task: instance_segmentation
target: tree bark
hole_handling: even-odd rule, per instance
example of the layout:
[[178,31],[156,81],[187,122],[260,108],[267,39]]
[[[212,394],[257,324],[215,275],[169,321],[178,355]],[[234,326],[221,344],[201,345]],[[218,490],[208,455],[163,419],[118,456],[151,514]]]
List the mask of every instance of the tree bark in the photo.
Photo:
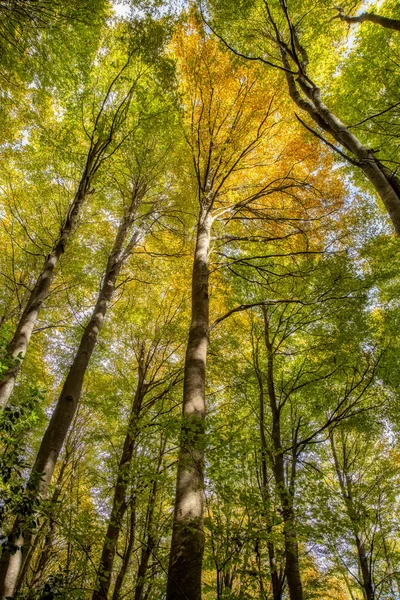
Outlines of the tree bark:
[[59,236],[50,253],[46,258],[42,269],[30,294],[29,298],[18,323],[14,335],[8,345],[7,359],[11,364],[0,381],[0,408],[4,409],[8,402],[14,388],[15,382],[25,356],[39,312],[48,295],[53,278],[55,268],[64,252],[79,215],[80,210],[90,188],[90,155],[77,192],[61,228]]
[[[96,304],[88,324],[85,329],[78,349],[66,378],[59,398],[39,448],[30,478],[30,483],[36,488],[39,496],[44,497],[51,481],[57,460],[76,412],[81,395],[84,377],[109,305],[115,289],[118,276],[124,261],[129,254],[123,246],[133,220],[133,211],[123,217],[112,249],[109,256],[103,280]],[[13,530],[12,535],[16,541],[15,546],[19,549],[13,554],[3,551],[0,563],[0,588],[2,600],[9,596],[13,596],[21,568],[29,550],[32,536],[28,530],[24,530],[24,517],[16,520]],[[133,247],[135,240],[135,233],[127,248]],[[35,483],[39,474],[43,474],[39,483]]]
[[275,546],[272,540],[272,529],[270,511],[271,500],[270,497],[268,477],[268,446],[265,431],[264,387],[263,384],[262,375],[256,363],[256,372],[260,390],[259,399],[260,436],[261,450],[261,483],[262,487],[261,492],[264,515],[268,537],[267,545],[270,571],[272,592],[273,600],[282,600],[282,595],[284,578],[282,578],[278,572],[276,561],[276,557]]
[[149,497],[145,525],[145,532],[146,540],[144,546],[142,547],[140,560],[138,570],[134,596],[134,600],[143,600],[143,596],[145,580],[147,573],[149,561],[156,544],[155,534],[153,520],[154,522],[154,512],[157,493],[158,481],[157,477],[159,476],[161,468],[163,451],[165,446],[162,441],[158,460],[156,474],[152,486]]
[[134,496],[130,504],[131,510],[128,543],[122,559],[121,567],[117,575],[112,597],[112,600],[119,600],[122,587],[125,579],[129,564],[132,554],[134,546],[135,539],[136,521],[136,496]]
[[145,390],[141,366],[139,366],[139,373],[138,384],[133,403],[127,431],[125,438],[118,469],[118,474],[115,488],[111,513],[108,524],[99,565],[97,572],[97,587],[92,596],[92,600],[107,600],[112,578],[112,573],[119,535],[121,530],[123,519],[127,509],[127,503],[126,499],[129,483],[130,470],[137,433],[137,426]]
[[116,134],[125,121],[128,108],[130,104],[135,81],[126,95],[116,108],[108,128],[98,137],[97,125],[104,112],[111,94],[113,87],[129,64],[132,54],[130,54],[127,61],[119,73],[111,82],[94,122],[94,129],[90,138],[90,146],[87,154],[85,167],[75,196],[62,225],[58,238],[46,259],[28,300],[13,337],[9,344],[7,357],[10,364],[9,369],[4,373],[0,382],[0,409],[4,408],[7,404],[14,387],[16,379],[27,350],[28,346],[39,312],[49,293],[54,274],[55,267],[64,251],[78,218],[82,204],[89,191],[93,178],[101,165],[113,152],[105,156],[107,150],[114,140]]
[[274,354],[272,344],[270,340],[267,307],[263,307],[265,341],[267,353],[267,386],[272,418],[272,440],[274,452],[272,466],[275,482],[281,505],[284,527],[285,561],[286,566],[285,571],[289,590],[290,600],[303,600],[303,592],[299,565],[298,546],[295,515],[293,503],[293,492],[287,484],[285,478],[285,469],[282,444],[280,422],[281,411],[275,390],[274,375]]
[[44,548],[40,554],[39,560],[34,572],[33,581],[29,583],[29,588],[35,588],[46,565],[50,554],[54,536],[54,528],[55,526],[53,512],[52,512],[59,501],[62,486],[66,471],[70,458],[70,452],[67,451],[57,478],[54,492],[51,501],[52,506],[49,521],[43,521],[33,542],[29,544],[29,551],[25,553],[25,557],[23,561],[23,567],[20,572],[14,594],[17,595],[23,585],[37,545],[40,540],[43,529],[46,531],[44,544]]
[[170,552],[167,588],[167,600],[201,600],[201,576],[204,545],[203,518],[204,440],[205,400],[205,379],[208,342],[209,308],[208,271],[211,223],[211,216],[207,206],[201,205],[198,224],[196,245],[192,275],[192,313],[184,369],[183,409],[181,433],[171,547]]
[[357,512],[354,503],[351,479],[348,472],[347,463],[345,452],[345,447],[343,444],[344,456],[342,468],[341,468],[338,457],[335,444],[333,431],[331,431],[329,436],[336,470],[343,499],[346,507],[346,511],[352,525],[357,551],[359,565],[361,573],[363,593],[366,600],[373,600],[375,596],[373,585],[369,559],[361,535],[357,516]]
[[296,55],[296,64],[299,68],[299,74],[296,78],[292,71],[288,53],[278,31],[276,31],[278,45],[279,45],[290,97],[300,109],[306,111],[316,124],[331,135],[338,143],[353,154],[354,158],[342,153],[343,157],[362,170],[381,198],[395,229],[396,233],[400,236],[400,180],[396,174],[383,164],[375,157],[374,152],[364,146],[354,133],[322,102],[320,90],[306,74],[307,60],[305,52],[301,46],[295,27],[291,23],[291,30],[295,40],[295,45],[302,55],[303,59]]
[[343,9],[339,9],[339,18],[344,21],[350,24],[358,23],[371,22],[392,30],[400,31],[400,20],[382,16],[374,13],[364,12],[357,16],[351,16],[344,13]]

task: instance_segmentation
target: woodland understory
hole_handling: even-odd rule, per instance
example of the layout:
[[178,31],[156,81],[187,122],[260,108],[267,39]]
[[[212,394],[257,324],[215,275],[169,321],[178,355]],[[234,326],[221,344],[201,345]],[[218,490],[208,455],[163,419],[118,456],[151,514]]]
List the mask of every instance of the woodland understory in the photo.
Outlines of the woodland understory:
[[395,600],[400,599],[400,129],[400,3],[393,0],[249,0],[3,0],[0,11],[0,600]]

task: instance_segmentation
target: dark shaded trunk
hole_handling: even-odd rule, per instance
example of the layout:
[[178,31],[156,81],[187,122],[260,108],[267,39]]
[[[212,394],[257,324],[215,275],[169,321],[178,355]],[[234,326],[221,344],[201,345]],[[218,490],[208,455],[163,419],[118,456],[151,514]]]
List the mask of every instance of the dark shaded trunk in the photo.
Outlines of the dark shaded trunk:
[[366,600],[374,600],[375,594],[372,579],[372,575],[369,558],[362,540],[357,512],[355,507],[352,489],[352,483],[348,471],[345,445],[343,442],[343,466],[340,465],[335,443],[333,430],[329,434],[335,467],[343,499],[346,507],[346,511],[352,525],[353,532],[356,545],[359,565],[361,573],[363,593]]
[[203,205],[200,211],[192,276],[192,313],[184,369],[183,411],[181,433],[171,547],[170,552],[167,588],[167,600],[201,600],[201,576],[204,545],[203,518],[204,438],[205,404],[205,379],[208,342],[209,312],[208,284],[209,274],[208,270],[211,218],[208,210]]
[[[115,289],[118,276],[123,263],[128,254],[122,248],[134,215],[127,215],[122,220],[111,252],[108,259],[105,273],[97,301],[89,322],[85,329],[78,349],[66,378],[59,398],[39,448],[28,485],[32,486],[41,497],[45,496],[53,475],[57,460],[76,412],[81,395],[84,377],[109,305]],[[0,580],[1,598],[12,597],[14,593],[20,571],[29,552],[32,536],[29,530],[24,527],[24,519],[20,518],[15,523],[12,534],[17,550],[13,555],[3,549],[2,558],[0,562]],[[39,482],[37,482],[38,474],[43,474]],[[131,243],[132,248],[135,240],[133,236]]]
[[116,579],[112,597],[112,600],[119,600],[121,591],[128,569],[129,564],[132,554],[134,547],[135,540],[136,520],[136,494],[132,499],[130,504],[131,510],[128,539],[128,542],[122,559],[122,563]]
[[278,571],[276,559],[275,545],[272,540],[271,507],[271,502],[269,489],[268,472],[268,447],[265,430],[264,384],[263,386],[262,374],[259,369],[257,360],[256,369],[256,373],[259,385],[260,392],[259,397],[260,438],[261,452],[261,493],[263,508],[263,514],[265,521],[268,538],[267,544],[271,582],[273,600],[281,600],[283,590],[284,576]]
[[110,518],[108,524],[97,574],[98,579],[97,583],[97,587],[92,596],[92,600],[103,600],[107,599],[111,583],[113,567],[119,537],[122,525],[123,519],[127,509],[127,503],[126,499],[129,485],[131,466],[137,433],[137,427],[144,394],[144,384],[141,367],[139,367],[139,374],[138,385],[133,403],[127,431],[125,438],[118,469],[118,474],[114,494]]
[[162,442],[158,459],[156,476],[153,482],[149,497],[145,523],[145,533],[146,539],[141,551],[134,596],[134,600],[143,600],[144,586],[148,569],[149,562],[156,544],[156,540],[154,528],[154,513],[157,494],[158,480],[157,478],[161,469],[162,457],[165,444]]
[[290,600],[303,600],[303,592],[299,566],[298,546],[295,515],[293,504],[293,491],[286,482],[280,424],[281,410],[276,396],[274,380],[274,354],[269,332],[269,324],[267,308],[263,307],[265,342],[267,353],[267,386],[272,418],[272,433],[273,453],[272,468],[277,492],[279,496],[284,524],[285,566],[285,572],[289,590]]

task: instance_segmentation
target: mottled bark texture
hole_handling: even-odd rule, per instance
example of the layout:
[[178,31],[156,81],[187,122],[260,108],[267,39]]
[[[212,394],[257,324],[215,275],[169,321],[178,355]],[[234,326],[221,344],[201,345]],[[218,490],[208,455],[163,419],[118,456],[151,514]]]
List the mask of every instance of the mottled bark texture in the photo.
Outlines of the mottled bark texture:
[[183,411],[174,513],[167,588],[167,600],[201,600],[201,576],[204,545],[203,516],[205,389],[205,381],[209,318],[209,292],[208,288],[209,272],[209,256],[211,217],[207,206],[201,205],[197,231],[197,236],[192,275],[192,313],[184,369]]

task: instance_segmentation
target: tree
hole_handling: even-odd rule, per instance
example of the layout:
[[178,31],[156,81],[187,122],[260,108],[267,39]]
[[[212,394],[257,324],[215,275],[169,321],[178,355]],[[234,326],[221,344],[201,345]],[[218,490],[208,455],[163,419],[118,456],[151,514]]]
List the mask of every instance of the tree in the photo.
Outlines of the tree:
[[[259,61],[282,72],[285,77],[289,94],[294,103],[312,119],[319,130],[315,132],[301,117],[297,116],[307,129],[326,142],[331,148],[352,165],[358,167],[370,182],[380,197],[398,235],[400,231],[400,184],[395,170],[390,168],[376,156],[374,150],[363,144],[359,139],[322,100],[320,88],[310,74],[310,70],[308,53],[301,39],[298,26],[292,17],[286,0],[275,3],[265,3],[260,17],[266,25],[266,30],[259,36],[259,30],[255,32],[257,43],[261,43],[265,48],[264,52],[267,57],[278,55],[279,59],[247,54],[248,43],[244,43],[245,50],[238,50],[212,27],[212,31],[237,55],[251,61]],[[338,143],[338,148],[323,136],[327,133]],[[258,14],[260,10],[258,4],[254,2],[254,11]]]

